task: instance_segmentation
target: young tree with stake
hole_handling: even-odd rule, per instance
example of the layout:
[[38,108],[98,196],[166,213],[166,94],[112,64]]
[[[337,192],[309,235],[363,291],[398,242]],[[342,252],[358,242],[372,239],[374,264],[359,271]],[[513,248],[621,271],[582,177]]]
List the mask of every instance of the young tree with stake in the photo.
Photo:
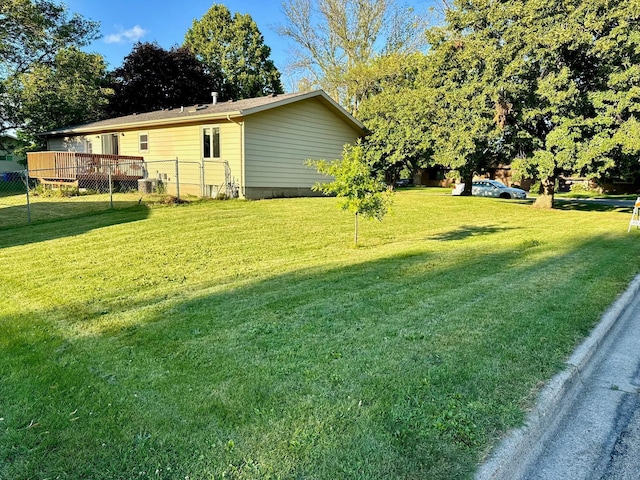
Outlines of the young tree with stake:
[[358,217],[363,216],[370,219],[374,218],[381,221],[387,212],[392,202],[392,192],[385,184],[373,176],[370,168],[365,160],[365,147],[359,143],[354,146],[347,145],[344,149],[342,159],[330,162],[325,160],[309,160],[306,164],[315,168],[320,174],[332,176],[335,180],[325,183],[318,183],[312,188],[316,191],[320,191],[326,195],[336,195],[340,200],[339,206],[344,210],[349,210],[355,214],[355,221],[354,244],[358,245]]

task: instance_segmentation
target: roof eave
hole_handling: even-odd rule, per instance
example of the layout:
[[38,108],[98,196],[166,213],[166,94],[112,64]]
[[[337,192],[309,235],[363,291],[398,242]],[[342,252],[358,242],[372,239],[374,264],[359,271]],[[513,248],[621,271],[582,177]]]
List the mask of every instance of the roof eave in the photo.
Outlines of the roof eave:
[[198,122],[205,120],[220,120],[241,117],[244,115],[239,111],[230,111],[206,115],[189,116],[181,118],[175,117],[157,120],[126,122],[101,126],[92,125],[66,128],[45,132],[39,133],[38,136],[45,137],[74,134],[91,134],[100,131],[108,132],[111,131],[116,131],[124,129],[134,129],[167,125],[184,124]]
[[93,124],[70,127],[39,133],[42,138],[64,135],[89,134],[100,132],[111,132],[126,129],[136,129],[169,125],[179,125],[214,120],[220,120],[243,117],[301,101],[318,97],[322,102],[356,130],[363,136],[369,133],[365,125],[353,116],[321,89],[292,96],[258,106],[244,109],[208,114],[186,116],[144,121],[132,120],[120,123],[101,125]]

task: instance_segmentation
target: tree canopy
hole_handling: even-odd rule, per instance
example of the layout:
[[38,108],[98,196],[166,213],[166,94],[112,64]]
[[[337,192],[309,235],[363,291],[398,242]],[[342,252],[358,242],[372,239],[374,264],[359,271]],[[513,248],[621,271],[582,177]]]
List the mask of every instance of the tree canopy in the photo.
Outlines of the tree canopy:
[[56,55],[51,65],[42,64],[35,66],[28,72],[15,77],[15,81],[8,84],[8,96],[17,110],[16,115],[24,121],[20,126],[21,137],[35,144],[39,143],[36,134],[65,125],[71,125],[89,122],[103,117],[110,92],[106,85],[106,66],[102,56],[95,54],[87,54],[73,47],[60,50]]
[[367,153],[367,160],[374,171],[384,178],[387,184],[393,185],[404,170],[413,173],[419,168],[428,166],[432,161],[434,142],[432,134],[433,118],[433,110],[424,95],[431,95],[417,83],[419,74],[425,67],[426,55],[418,53],[407,56],[385,56],[375,61],[374,65],[384,64],[375,86],[377,92],[363,100],[358,111],[358,116],[371,133],[366,137]]
[[365,101],[360,110],[362,121],[375,132],[367,139],[373,148],[372,164],[385,173],[420,157],[423,164],[437,164],[454,169],[467,180],[491,165],[512,163],[518,174],[540,180],[542,205],[552,206],[555,181],[562,174],[576,174],[604,182],[615,177],[640,182],[640,168],[637,159],[640,149],[638,111],[640,48],[640,10],[636,0],[508,0],[456,0],[448,4],[442,25],[428,30],[428,37],[431,47],[416,70],[404,66],[392,81],[377,81],[375,95]]
[[603,180],[610,176],[623,174],[631,159],[638,151],[638,137],[626,134],[636,128],[637,118],[632,99],[638,86],[637,76],[640,9],[634,0],[560,0],[548,1],[536,0],[500,2],[486,0],[456,1],[447,13],[443,35],[450,40],[487,45],[488,49],[483,56],[483,66],[492,74],[481,81],[493,99],[505,106],[504,133],[500,138],[502,153],[507,161],[515,158],[514,168],[541,181],[541,205],[552,206],[555,181],[560,174],[578,174]]
[[51,64],[59,50],[72,46],[83,46],[98,38],[98,22],[89,21],[77,14],[70,15],[66,7],[56,2],[45,0],[3,0],[0,4],[0,77],[4,79],[10,76],[28,72],[34,65]]
[[19,137],[34,146],[39,144],[37,133],[57,127],[63,124],[75,124],[98,119],[103,115],[108,91],[104,83],[106,67],[102,56],[83,53],[79,49],[98,37],[98,23],[86,20],[77,14],[70,14],[64,5],[45,0],[6,0],[0,3],[0,133],[17,130]]
[[210,75],[223,79],[222,89],[230,98],[238,99],[264,96],[275,93],[283,93],[279,72],[270,58],[271,49],[264,43],[262,34],[249,14],[231,13],[226,6],[215,3],[200,20],[195,20],[185,36],[184,45],[202,61]]
[[130,54],[124,59],[123,65],[112,72],[110,84],[114,92],[109,104],[109,115],[117,116],[208,102],[211,102],[211,92],[217,91],[222,99],[229,96],[225,90],[223,78],[208,73],[203,64],[185,47],[175,47],[169,50],[162,49],[157,43],[137,43]]

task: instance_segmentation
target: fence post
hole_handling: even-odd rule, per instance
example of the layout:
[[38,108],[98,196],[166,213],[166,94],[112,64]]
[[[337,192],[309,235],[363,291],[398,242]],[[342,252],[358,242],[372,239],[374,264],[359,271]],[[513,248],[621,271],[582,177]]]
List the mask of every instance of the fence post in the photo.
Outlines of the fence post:
[[31,223],[31,212],[30,208],[29,181],[29,171],[27,168],[25,171],[26,198],[27,202],[27,209],[28,223]]
[[113,196],[112,179],[112,175],[111,168],[112,164],[110,162],[108,165],[108,178],[109,186],[110,204],[110,208],[113,209]]
[[175,161],[176,191],[176,197],[179,202],[180,199],[180,190],[179,169],[179,162],[178,157],[176,157]]
[[225,191],[227,195],[231,198],[233,198],[234,194],[231,176],[231,172],[230,167],[228,161],[224,161],[224,165],[225,185]]

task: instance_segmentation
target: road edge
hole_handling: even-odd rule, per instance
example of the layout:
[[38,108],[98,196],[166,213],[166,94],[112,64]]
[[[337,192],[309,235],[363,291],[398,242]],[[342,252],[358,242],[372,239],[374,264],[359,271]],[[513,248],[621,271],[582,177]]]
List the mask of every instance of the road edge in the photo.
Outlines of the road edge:
[[591,367],[597,352],[619,320],[640,291],[640,273],[631,282],[627,288],[604,313],[590,334],[574,351],[566,362],[567,368],[554,376],[540,392],[531,411],[527,416],[524,426],[509,432],[493,451],[484,463],[480,465],[474,478],[476,480],[512,480],[521,477],[529,464],[538,454],[542,446],[540,441],[553,424],[560,418],[582,387],[581,377],[583,372]]

